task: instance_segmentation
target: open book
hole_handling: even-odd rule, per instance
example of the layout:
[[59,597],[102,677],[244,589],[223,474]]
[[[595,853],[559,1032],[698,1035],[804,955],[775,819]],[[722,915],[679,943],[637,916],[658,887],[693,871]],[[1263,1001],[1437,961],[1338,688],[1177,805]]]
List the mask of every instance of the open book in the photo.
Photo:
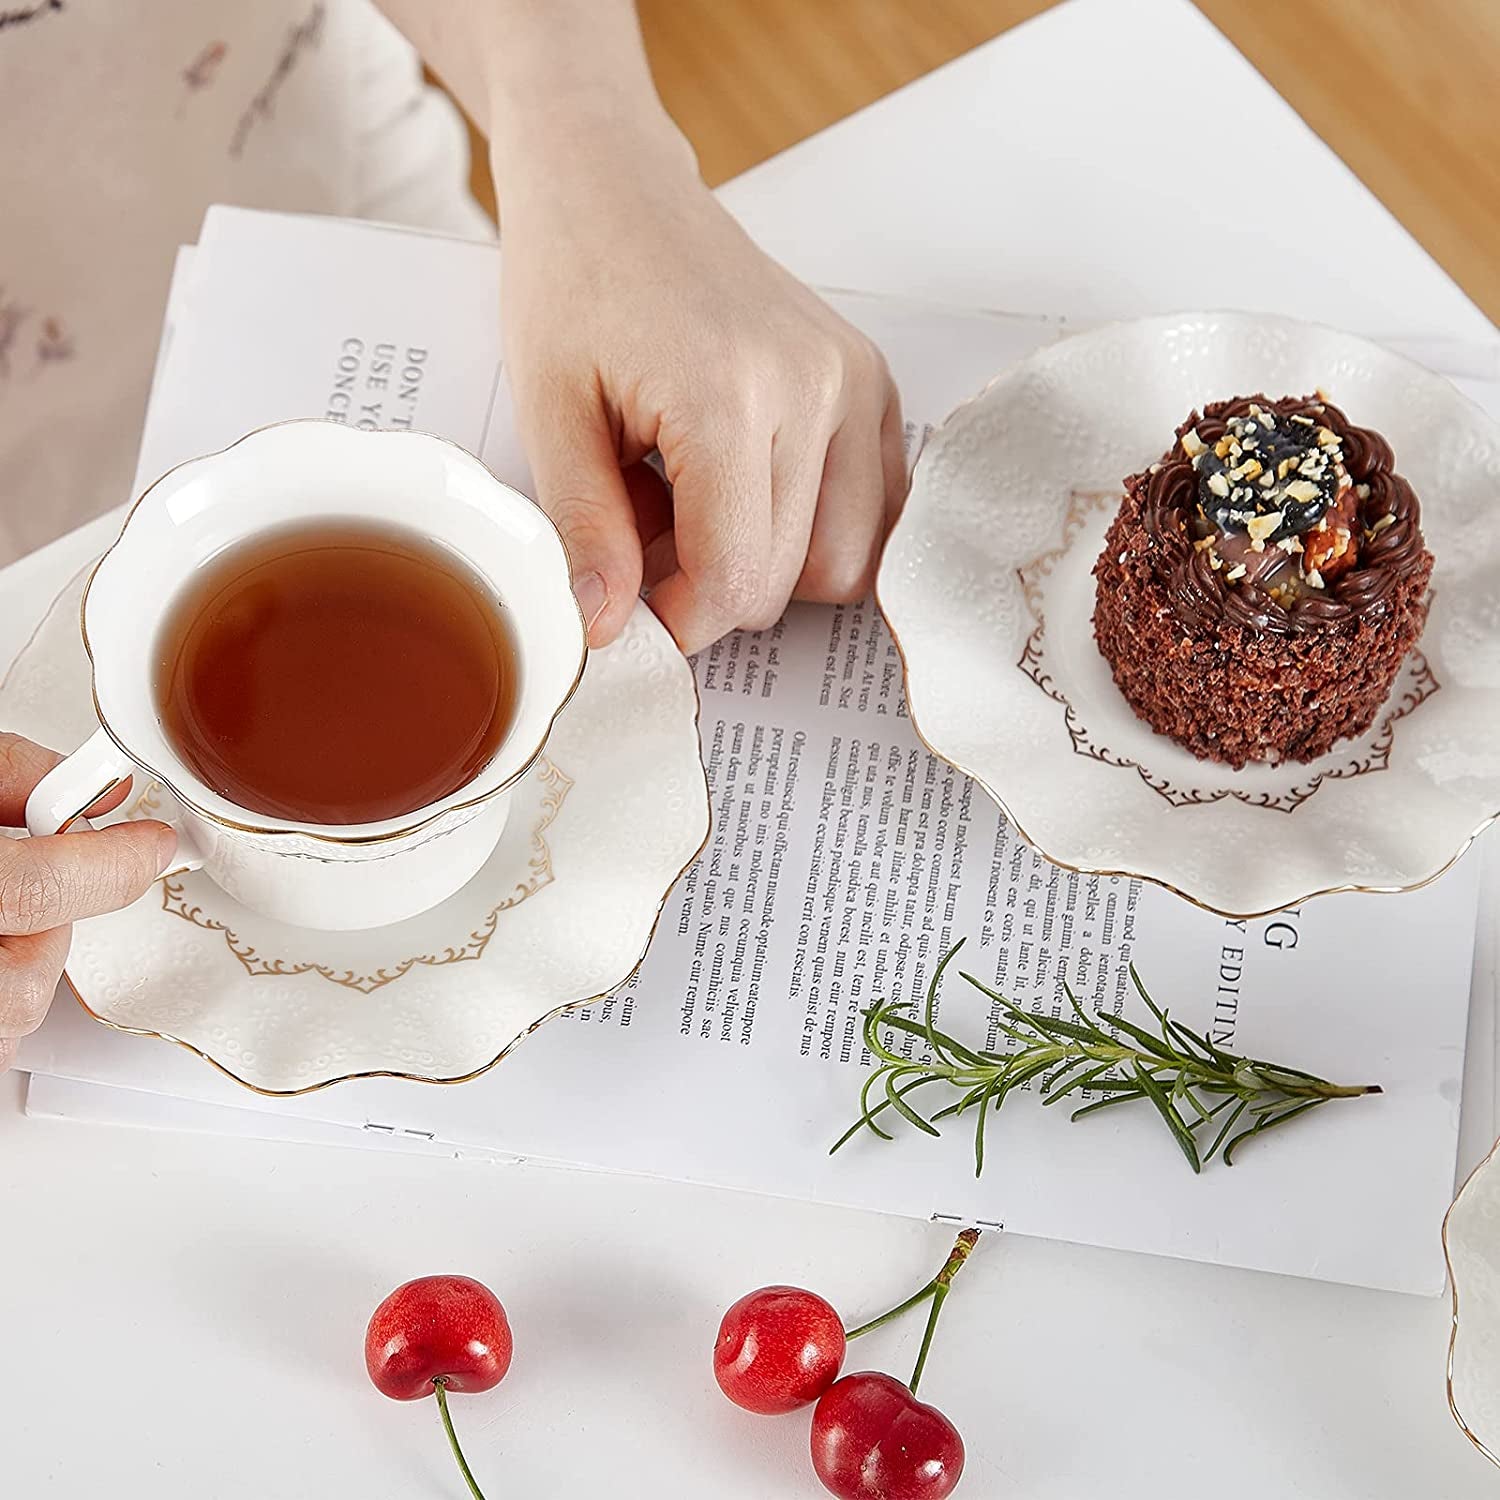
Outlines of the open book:
[[[874,607],[794,607],[774,630],[728,637],[696,660],[714,823],[708,849],[672,895],[642,970],[614,996],[546,1025],[496,1070],[461,1088],[366,1080],[290,1101],[256,1098],[176,1049],[109,1033],[65,1005],[28,1050],[34,1110],[149,1123],[400,1142],[410,1149],[478,1152],[697,1181],[1409,1291],[1437,1292],[1444,1276],[1437,1229],[1454,1181],[1479,871],[1473,855],[1432,888],[1400,897],[1329,897],[1267,920],[1230,923],[1138,882],[1068,875],[1028,850],[977,787],[923,750],[905,714],[899,660]],[[308,415],[441,432],[479,453],[502,478],[528,489],[500,363],[497,247],[342,221],[216,209],[179,261],[141,455],[141,481],[271,420]],[[1127,987],[1130,962],[1179,1019],[1232,1047],[1345,1081],[1381,1083],[1383,1096],[1325,1109],[1195,1179],[1153,1112],[1128,1106],[1080,1124],[1019,1098],[992,1125],[986,1174],[976,1181],[966,1130],[937,1141],[902,1130],[891,1145],[864,1136],[830,1159],[827,1148],[852,1119],[870,1060],[860,1040],[860,1012],[876,997],[917,998],[942,950],[967,937],[966,966],[1022,1004],[1041,1000],[1062,973],[1095,1004],[1139,1006]],[[836,306],[884,347],[904,394],[910,444],[999,368],[1064,332],[1064,324],[830,294]],[[974,1042],[994,1044],[989,1004],[954,980],[944,1026]],[[1489,1046],[1469,1080],[1482,1130],[1492,1121]],[[1473,393],[1500,406],[1500,392],[1471,381]],[[403,379],[376,379],[376,365],[395,363]]]

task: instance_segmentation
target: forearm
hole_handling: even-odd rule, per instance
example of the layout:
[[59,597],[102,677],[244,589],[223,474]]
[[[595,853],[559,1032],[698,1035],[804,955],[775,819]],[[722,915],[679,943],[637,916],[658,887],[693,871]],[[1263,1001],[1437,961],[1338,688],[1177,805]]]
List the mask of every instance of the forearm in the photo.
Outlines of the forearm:
[[625,148],[646,168],[695,173],[691,150],[662,107],[652,82],[632,0],[377,0],[491,141],[491,162],[502,196],[526,183],[552,178],[586,161],[594,150]]

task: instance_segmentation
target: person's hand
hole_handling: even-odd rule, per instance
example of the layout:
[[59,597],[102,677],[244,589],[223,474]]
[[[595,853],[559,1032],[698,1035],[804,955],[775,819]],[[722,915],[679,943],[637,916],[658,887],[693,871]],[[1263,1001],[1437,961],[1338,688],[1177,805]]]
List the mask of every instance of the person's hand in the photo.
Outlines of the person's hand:
[[[71,922],[123,907],[141,896],[175,856],[176,836],[170,826],[154,821],[129,821],[98,830],[26,839],[0,838],[0,1072],[13,1061],[17,1040],[38,1028],[49,1007],[69,949]],[[61,757],[21,737],[0,732],[0,827],[22,828],[27,795]],[[87,811],[97,815],[115,808],[128,792],[128,783]]]
[[[869,590],[879,546],[905,491],[903,432],[897,396],[883,359],[871,343],[757,249],[701,182],[692,152],[655,93],[632,0],[379,0],[487,133],[502,222],[502,312],[507,376],[541,501],[564,535],[592,645],[605,644],[624,628],[642,588],[683,649],[692,652],[736,627],[774,624],[790,597],[848,602]],[[640,462],[659,449],[672,496]]]
[[[883,358],[868,340],[756,247],[698,179],[690,157],[666,138],[646,148],[626,130],[600,138],[578,126],[565,172],[536,139],[511,162],[502,185],[504,326],[508,374],[540,501],[564,535],[592,645],[606,644],[622,630],[644,582],[651,605],[688,653],[736,627],[763,628],[776,622],[790,598],[849,602],[869,592],[880,545],[904,494],[906,474],[899,400]],[[662,455],[672,497],[639,461],[656,448]]]

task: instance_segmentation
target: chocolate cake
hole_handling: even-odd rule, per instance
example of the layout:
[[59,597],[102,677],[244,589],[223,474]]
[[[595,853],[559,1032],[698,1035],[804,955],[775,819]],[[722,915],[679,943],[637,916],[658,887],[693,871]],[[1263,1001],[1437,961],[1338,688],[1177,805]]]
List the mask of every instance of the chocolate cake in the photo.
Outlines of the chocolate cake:
[[1159,462],[1125,480],[1126,494],[1096,566],[1095,637],[1118,685],[1139,718],[1199,756],[1229,764],[1310,760],[1370,726],[1425,621],[1432,558],[1423,541],[1418,498],[1394,468],[1392,449],[1379,433],[1352,425],[1342,411],[1320,394],[1273,401],[1262,395],[1210,403],[1179,426],[1174,444]]

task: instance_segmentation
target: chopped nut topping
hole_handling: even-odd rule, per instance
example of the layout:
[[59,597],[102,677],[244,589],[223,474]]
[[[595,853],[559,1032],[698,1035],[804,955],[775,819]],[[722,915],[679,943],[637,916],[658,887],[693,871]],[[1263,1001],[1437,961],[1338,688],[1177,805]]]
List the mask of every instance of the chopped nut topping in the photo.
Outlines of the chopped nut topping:
[[1245,564],[1240,564],[1225,574],[1226,581],[1233,582],[1237,581],[1246,576],[1247,570]]
[[1309,502],[1317,499],[1319,494],[1317,485],[1308,479],[1297,479],[1288,483],[1285,488],[1285,493],[1288,498],[1300,502]]
[[1261,515],[1252,516],[1246,524],[1246,530],[1253,542],[1264,543],[1283,523],[1284,513],[1280,510]]
[[1277,544],[1279,548],[1290,555],[1300,554],[1304,549],[1300,537],[1293,535],[1281,539]]
[[1230,491],[1229,481],[1221,471],[1210,475],[1208,481],[1208,487],[1214,494],[1222,498],[1228,498]]
[[1205,451],[1206,447],[1195,428],[1184,433],[1180,441],[1184,452],[1190,459]]

